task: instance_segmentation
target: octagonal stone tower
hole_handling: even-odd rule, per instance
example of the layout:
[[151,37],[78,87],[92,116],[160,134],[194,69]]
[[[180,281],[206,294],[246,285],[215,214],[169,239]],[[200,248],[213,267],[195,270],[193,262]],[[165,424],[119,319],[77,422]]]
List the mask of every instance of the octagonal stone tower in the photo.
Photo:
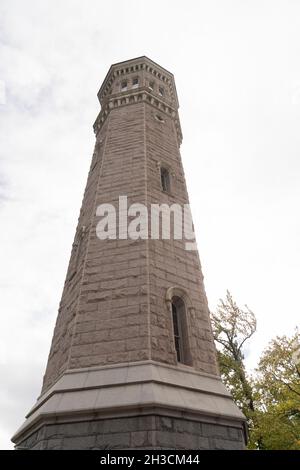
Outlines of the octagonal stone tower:
[[[189,202],[179,149],[182,137],[178,113],[178,101],[173,75],[145,56],[111,66],[98,94],[101,110],[94,125],[96,142],[73,245],[41,394],[24,423],[13,438],[17,448],[40,449],[238,449],[244,448],[246,436],[245,420],[220,379],[198,252],[185,240],[174,237],[153,236],[148,215],[147,237],[141,230],[140,236],[127,238],[128,208],[133,204],[142,204],[150,214],[152,204],[177,204],[182,207]],[[116,209],[117,230],[110,226],[106,238],[99,236],[100,204],[112,204]],[[174,218],[173,228],[179,221]]]

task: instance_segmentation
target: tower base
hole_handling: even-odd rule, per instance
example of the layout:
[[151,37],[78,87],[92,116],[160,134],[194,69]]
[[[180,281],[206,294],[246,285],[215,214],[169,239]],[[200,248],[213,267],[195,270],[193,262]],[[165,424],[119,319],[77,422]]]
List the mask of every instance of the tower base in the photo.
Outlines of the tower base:
[[196,372],[191,368],[184,366],[180,368],[150,361],[68,371],[41,397],[28,415],[26,421],[12,439],[18,449],[97,449],[101,450],[126,449],[245,449],[247,433],[244,416],[233,402],[230,395],[218,377]]

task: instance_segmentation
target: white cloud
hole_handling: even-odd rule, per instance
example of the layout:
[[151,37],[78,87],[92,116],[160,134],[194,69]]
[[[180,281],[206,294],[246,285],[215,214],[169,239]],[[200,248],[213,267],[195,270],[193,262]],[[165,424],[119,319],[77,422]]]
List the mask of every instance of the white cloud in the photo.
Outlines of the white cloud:
[[300,115],[299,99],[300,67],[298,57],[300,5],[291,1],[209,1],[190,2],[188,7],[180,1],[117,1],[112,2],[51,0],[32,1],[2,0],[0,8],[0,80],[5,86],[5,103],[0,102],[0,210],[2,224],[0,234],[1,267],[0,278],[1,299],[0,372],[3,379],[0,394],[1,412],[0,447],[8,449],[10,438],[39,393],[64,278],[94,141],[92,126],[99,110],[96,94],[111,63],[145,54],[174,73],[181,107],[180,114],[184,136],[182,152],[209,301],[212,309],[228,287],[241,305],[247,303],[258,316],[258,332],[250,348],[249,365],[254,366],[261,350],[273,335],[291,332],[299,317],[297,292],[300,269],[299,239]]

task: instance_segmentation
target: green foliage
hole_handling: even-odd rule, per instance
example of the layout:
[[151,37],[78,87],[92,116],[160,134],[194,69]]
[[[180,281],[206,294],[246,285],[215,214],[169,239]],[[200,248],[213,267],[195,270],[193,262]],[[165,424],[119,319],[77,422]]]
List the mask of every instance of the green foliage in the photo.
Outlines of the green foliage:
[[248,446],[249,449],[271,450],[300,450],[299,430],[299,423],[294,423],[286,416],[281,414],[278,409],[276,410],[269,409],[264,412],[256,412],[256,425],[252,429],[250,435],[250,440]]
[[250,425],[254,409],[252,388],[250,383],[250,379],[247,375],[244,364],[243,346],[256,330],[256,322],[255,315],[246,306],[244,310],[237,306],[228,290],[225,301],[221,299],[216,313],[211,315],[214,338],[219,347],[218,356],[221,375],[225,383],[231,392],[234,399],[247,418],[249,426]]
[[277,337],[271,341],[263,353],[256,370],[255,381],[254,386],[256,390],[257,402],[257,426],[251,436],[251,446],[257,444],[257,435],[260,434],[261,440],[260,448],[273,449],[296,449],[300,450],[300,362],[299,358],[300,344],[300,336],[297,331],[289,339],[287,336]]
[[228,291],[225,300],[221,300],[216,313],[212,315],[212,324],[214,336],[218,350],[218,357],[221,375],[224,382],[230,391],[236,403],[246,416],[249,428],[250,436],[248,448],[253,449],[277,449],[300,450],[300,336],[297,331],[290,337],[284,336],[274,338],[263,352],[254,374],[251,378],[245,369],[243,348],[247,340],[251,338],[256,330],[256,322],[255,315],[246,306],[244,310],[239,308]]

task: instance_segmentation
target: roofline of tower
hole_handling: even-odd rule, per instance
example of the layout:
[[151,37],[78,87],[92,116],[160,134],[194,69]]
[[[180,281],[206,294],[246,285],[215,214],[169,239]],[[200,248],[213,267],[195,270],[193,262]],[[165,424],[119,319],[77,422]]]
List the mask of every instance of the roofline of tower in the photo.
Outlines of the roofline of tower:
[[109,70],[104,80],[105,81],[112,68],[116,66],[119,66],[128,62],[144,59],[148,60],[156,66],[163,70],[168,74],[172,76],[173,79],[174,77],[173,73],[168,70],[162,66],[145,55],[142,56],[139,56],[134,58],[118,62],[111,65]]
[[127,63],[132,62],[138,60],[146,60],[153,64],[156,68],[157,67],[169,75],[173,82],[174,89],[176,100],[178,106],[178,98],[175,81],[173,73],[169,71],[148,57],[144,55],[143,56],[139,56],[134,58],[118,62],[111,65],[107,73],[97,94],[97,95],[100,100],[100,96],[106,84],[107,80],[111,73],[114,67],[117,67]]

